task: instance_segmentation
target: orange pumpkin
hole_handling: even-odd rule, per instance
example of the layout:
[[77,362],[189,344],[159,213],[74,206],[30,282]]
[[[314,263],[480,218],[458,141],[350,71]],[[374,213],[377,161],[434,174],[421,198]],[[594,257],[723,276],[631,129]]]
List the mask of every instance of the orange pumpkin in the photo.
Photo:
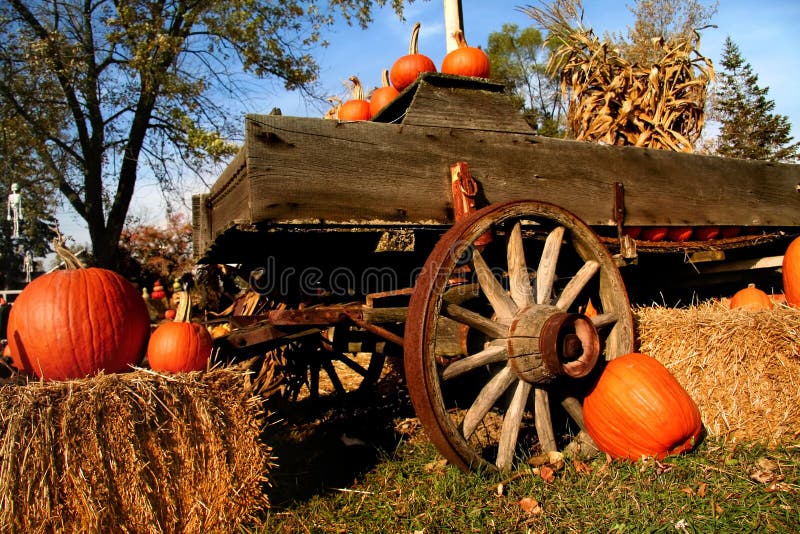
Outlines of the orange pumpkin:
[[62,380],[87,377],[101,371],[112,373],[125,371],[142,360],[150,330],[148,310],[136,288],[121,276],[109,270],[97,268],[73,268],[46,274],[35,279],[27,285],[17,298],[10,312],[7,335],[13,363],[19,369],[46,380]]
[[650,356],[638,353],[630,353],[608,362],[598,381],[584,401],[583,410],[586,428],[598,447],[615,459],[637,460],[644,456],[660,458],[689,450],[695,446],[701,436],[703,428],[698,408],[689,395],[664,366]]
[[641,226],[627,226],[623,228],[623,234],[628,236],[634,239],[638,238],[641,234],[642,228]]
[[773,301],[765,292],[757,288],[751,282],[747,287],[736,292],[730,300],[730,309],[741,309],[749,311],[770,310],[773,306]]
[[395,61],[391,69],[390,76],[391,82],[398,91],[402,91],[416,80],[420,73],[429,72],[436,72],[436,67],[432,60],[418,51],[418,38],[421,25],[418,21],[413,27],[409,47],[409,53]]
[[714,239],[719,235],[720,231],[720,226],[703,226],[695,229],[695,240],[702,241]]
[[188,292],[182,291],[180,307],[174,321],[161,323],[152,334],[147,349],[147,358],[150,368],[157,371],[174,373],[179,372],[201,371],[206,369],[213,346],[213,342],[210,334],[204,326],[198,323],[191,322],[191,306]]
[[463,31],[459,29],[454,34],[457,44],[457,48],[448,53],[443,60],[441,71],[443,73],[465,76],[483,78],[490,78],[491,70],[489,59],[485,52],[479,48],[468,46]]
[[688,226],[677,226],[675,227],[670,227],[667,233],[667,238],[672,241],[676,241],[681,242],[689,240],[691,238],[693,229]]
[[652,241],[661,241],[666,237],[668,232],[668,228],[663,226],[658,226],[656,227],[647,227],[642,229],[641,236],[641,240]]
[[387,69],[384,69],[382,73],[382,86],[374,90],[370,98],[370,112],[371,118],[375,117],[379,112],[396,98],[399,94],[396,88],[391,85],[389,79],[389,73]]
[[371,117],[369,102],[364,97],[363,88],[359,79],[355,76],[351,76],[350,80],[352,84],[352,99],[342,104],[338,112],[338,119],[345,121],[358,121],[369,120]]
[[730,238],[738,236],[741,232],[741,227],[737,226],[725,226],[720,229],[720,233],[721,237],[726,238]]
[[790,244],[785,252],[782,262],[782,276],[785,296],[787,304],[796,307],[800,307],[800,237],[796,237]]

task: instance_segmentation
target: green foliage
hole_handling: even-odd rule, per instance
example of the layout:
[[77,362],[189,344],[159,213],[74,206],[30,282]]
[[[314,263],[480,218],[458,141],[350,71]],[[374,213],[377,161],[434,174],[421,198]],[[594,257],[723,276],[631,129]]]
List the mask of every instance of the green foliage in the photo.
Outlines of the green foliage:
[[[227,141],[238,129],[234,115],[224,103],[237,101],[245,92],[243,72],[281,81],[286,88],[310,92],[319,68],[310,52],[321,40],[321,31],[338,17],[363,26],[370,21],[372,5],[385,5],[387,0],[351,0],[266,2],[262,0],[231,0],[224,2],[167,2],[99,0],[91,3],[69,0],[54,2],[11,0],[0,5],[0,100],[37,137],[31,147],[58,189],[87,223],[97,264],[114,268],[118,257],[118,242],[141,167],[146,167],[167,191],[174,189],[183,172],[203,173],[208,164],[231,155],[237,147]],[[402,0],[391,0],[391,5],[401,14]]]
[[550,49],[544,47],[544,38],[539,30],[532,26],[520,30],[516,24],[504,24],[501,31],[489,33],[487,51],[492,67],[492,78],[505,84],[512,99],[524,115],[529,124],[541,134],[554,137],[563,137],[564,133],[563,121],[564,111],[557,80],[550,78],[545,71]]
[[758,84],[758,77],[752,70],[751,65],[743,59],[737,45],[728,37],[725,42],[721,64],[722,70],[718,74],[718,84],[713,101],[712,117],[720,123],[720,133],[717,140],[716,153],[723,156],[750,159],[791,162],[796,161],[800,155],[800,142],[792,142],[791,125],[787,116],[774,113],[775,102],[768,99],[768,87],[761,88]]

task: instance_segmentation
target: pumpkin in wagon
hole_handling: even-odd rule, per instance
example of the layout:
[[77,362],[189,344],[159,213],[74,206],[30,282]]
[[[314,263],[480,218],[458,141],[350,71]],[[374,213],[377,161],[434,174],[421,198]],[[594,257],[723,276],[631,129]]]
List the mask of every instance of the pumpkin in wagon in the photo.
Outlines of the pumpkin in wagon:
[[136,288],[116,272],[100,268],[84,268],[80,261],[64,245],[59,235],[56,249],[67,267],[38,277],[28,284],[15,301],[10,313],[7,332],[12,361],[16,368],[46,380],[66,380],[90,376],[102,371],[109,373],[122,372],[141,362],[150,332],[149,315],[145,304]]
[[364,97],[363,87],[359,79],[355,76],[351,76],[349,79],[352,84],[352,91],[351,89],[352,98],[341,105],[338,112],[338,119],[345,121],[363,121],[371,119],[370,104]]
[[156,371],[173,373],[180,372],[201,371],[207,368],[213,345],[213,341],[209,332],[203,325],[191,321],[191,300],[188,291],[180,291],[180,303],[174,320],[161,323],[151,335],[147,348],[147,360],[150,368]]
[[485,52],[479,48],[475,47],[470,47],[467,43],[463,31],[459,29],[454,34],[455,39],[458,47],[448,53],[443,60],[441,70],[442,73],[481,78],[489,78],[491,74],[491,68],[489,59]]
[[766,293],[751,283],[746,287],[736,292],[730,299],[730,309],[741,309],[749,311],[769,310],[773,308],[773,301]]
[[637,460],[644,456],[660,458],[692,449],[699,441],[703,428],[699,411],[693,400],[667,369],[659,362],[650,356],[639,353],[630,353],[608,362],[597,383],[584,400],[583,410],[586,429],[600,449],[616,459]]
[[398,90],[390,84],[389,75],[389,71],[385,68],[382,72],[382,86],[375,89],[372,93],[369,101],[371,118],[376,116],[379,112],[395,99],[399,94]]
[[782,262],[782,276],[786,303],[795,307],[800,307],[800,237],[796,237],[790,244],[785,252]]
[[419,53],[418,44],[418,38],[421,25],[418,21],[413,27],[410,42],[408,54],[397,59],[392,66],[390,73],[390,78],[392,83],[398,92],[402,91],[416,80],[420,73],[429,72],[436,72],[436,66],[429,57]]

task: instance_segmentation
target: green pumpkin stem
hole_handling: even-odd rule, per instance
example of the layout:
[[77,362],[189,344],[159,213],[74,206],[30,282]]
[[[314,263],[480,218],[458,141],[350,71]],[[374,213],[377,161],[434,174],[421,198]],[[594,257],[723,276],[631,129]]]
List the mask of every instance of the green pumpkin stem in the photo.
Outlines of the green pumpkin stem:
[[179,297],[179,301],[174,322],[191,322],[191,300],[189,292],[185,290],[183,290],[178,293]]

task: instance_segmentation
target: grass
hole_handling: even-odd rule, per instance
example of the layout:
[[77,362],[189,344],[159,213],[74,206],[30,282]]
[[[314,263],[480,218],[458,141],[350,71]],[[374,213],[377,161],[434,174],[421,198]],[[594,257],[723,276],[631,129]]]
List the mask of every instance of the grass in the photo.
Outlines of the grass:
[[[567,458],[563,465],[555,465],[552,479],[545,472],[530,467],[508,476],[492,472],[465,473],[445,463],[409,414],[410,406],[391,401],[360,408],[360,412],[330,410],[325,415],[309,416],[304,423],[273,429],[281,466],[275,473],[275,487],[270,490],[273,507],[260,523],[247,530],[252,533],[342,533],[559,532],[800,532],[800,443],[769,450],[757,444],[734,445],[709,438],[691,453],[657,462],[652,460],[636,463],[610,462],[603,456],[584,462]],[[360,441],[346,446],[342,438],[354,436]]]

